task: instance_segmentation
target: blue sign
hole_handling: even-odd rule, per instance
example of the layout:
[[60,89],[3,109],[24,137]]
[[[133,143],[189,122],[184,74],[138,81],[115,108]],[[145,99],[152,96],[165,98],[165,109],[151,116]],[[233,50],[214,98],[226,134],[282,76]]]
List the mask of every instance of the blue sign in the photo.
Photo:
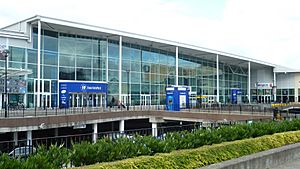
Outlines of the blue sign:
[[189,104],[189,88],[186,86],[171,86],[166,88],[166,106],[167,110],[174,111],[180,111],[181,108],[188,108]]
[[107,93],[107,83],[102,82],[104,83],[99,82],[95,83],[89,82],[59,82],[59,101],[60,101],[59,105],[65,108],[67,108],[69,105],[69,94],[70,92],[79,93]]

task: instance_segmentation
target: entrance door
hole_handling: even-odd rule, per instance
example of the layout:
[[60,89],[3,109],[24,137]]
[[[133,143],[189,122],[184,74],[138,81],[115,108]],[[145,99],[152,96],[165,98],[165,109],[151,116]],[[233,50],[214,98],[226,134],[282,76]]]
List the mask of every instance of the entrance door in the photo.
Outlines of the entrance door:
[[265,103],[271,103],[271,95],[266,95],[265,98]]
[[42,108],[47,108],[51,107],[51,95],[47,93],[43,94],[41,94],[40,97],[40,103]]
[[93,99],[92,97],[93,101],[93,107],[105,107],[106,101],[105,99],[105,95],[103,94],[93,94]]
[[101,94],[94,93],[88,94],[90,93],[70,93],[70,96],[69,107],[103,107],[106,103],[106,99],[105,95]]
[[146,108],[146,107],[150,108],[151,102],[151,95],[149,94],[142,94],[141,97],[141,103],[140,101],[142,108]]
[[128,102],[130,106],[131,104],[131,97],[130,93],[128,97],[128,94],[122,94],[121,97],[121,104],[122,102],[124,106],[128,106],[127,105]]
[[[34,107],[39,107],[39,106],[43,108],[50,107],[51,107],[51,80],[42,79],[40,80],[40,84],[38,84],[38,80],[36,78],[34,81]],[[38,85],[40,85],[40,95],[38,95]],[[39,105],[38,106],[37,101],[39,101]],[[38,100],[38,96],[40,96],[39,98]]]

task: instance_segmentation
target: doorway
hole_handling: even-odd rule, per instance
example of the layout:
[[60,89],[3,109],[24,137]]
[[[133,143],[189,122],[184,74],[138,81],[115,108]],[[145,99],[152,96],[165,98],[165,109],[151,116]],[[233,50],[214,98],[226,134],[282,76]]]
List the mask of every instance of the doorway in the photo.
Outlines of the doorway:
[[131,104],[131,97],[130,93],[128,97],[128,94],[122,94],[121,97],[121,103],[126,106],[127,106],[127,102],[130,106]]
[[71,93],[69,94],[70,98],[69,103],[69,107],[105,107],[106,101],[106,99],[105,94],[99,93]]
[[41,94],[40,97],[40,101],[41,107],[45,109],[46,108],[52,107],[51,106],[51,94],[49,93],[43,93],[45,94]]
[[151,103],[151,95],[149,94],[141,94],[141,96],[140,100],[141,98],[140,102],[142,107],[150,107]]

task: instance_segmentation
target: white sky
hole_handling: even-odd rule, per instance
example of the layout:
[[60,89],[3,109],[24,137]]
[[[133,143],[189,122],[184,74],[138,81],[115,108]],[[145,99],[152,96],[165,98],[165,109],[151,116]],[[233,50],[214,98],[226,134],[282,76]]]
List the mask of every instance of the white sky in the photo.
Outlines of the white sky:
[[58,18],[126,31],[136,33],[157,37],[166,39],[200,46],[253,58],[288,67],[300,69],[300,40],[300,0],[83,0],[11,0],[1,1],[0,12],[0,27],[2,27],[38,14],[50,17]]

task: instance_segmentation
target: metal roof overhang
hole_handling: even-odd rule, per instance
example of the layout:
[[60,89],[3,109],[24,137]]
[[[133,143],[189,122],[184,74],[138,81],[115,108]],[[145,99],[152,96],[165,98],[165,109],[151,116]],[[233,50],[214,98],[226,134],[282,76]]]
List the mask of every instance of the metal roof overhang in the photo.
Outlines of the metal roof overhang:
[[[7,77],[9,77],[22,76],[27,75],[32,73],[32,70],[26,69],[10,68],[8,68],[7,71]],[[3,78],[5,77],[5,69],[2,67],[0,67],[0,77]]]
[[30,18],[30,22],[33,24],[37,24],[36,20],[40,19],[42,23],[42,27],[46,27],[51,30],[54,30],[72,34],[81,34],[87,36],[101,37],[110,39],[115,40],[119,40],[119,36],[123,36],[122,40],[129,43],[142,45],[164,50],[169,51],[175,52],[175,47],[178,46],[179,48],[179,53],[189,55],[195,57],[200,57],[209,60],[216,61],[216,55],[219,55],[219,61],[225,63],[233,65],[238,65],[242,67],[247,67],[249,62],[251,62],[251,69],[266,68],[273,68],[277,65],[262,61],[233,54],[210,49],[178,42],[148,36],[122,31],[85,24],[53,18],[41,16],[36,16],[36,18]]

